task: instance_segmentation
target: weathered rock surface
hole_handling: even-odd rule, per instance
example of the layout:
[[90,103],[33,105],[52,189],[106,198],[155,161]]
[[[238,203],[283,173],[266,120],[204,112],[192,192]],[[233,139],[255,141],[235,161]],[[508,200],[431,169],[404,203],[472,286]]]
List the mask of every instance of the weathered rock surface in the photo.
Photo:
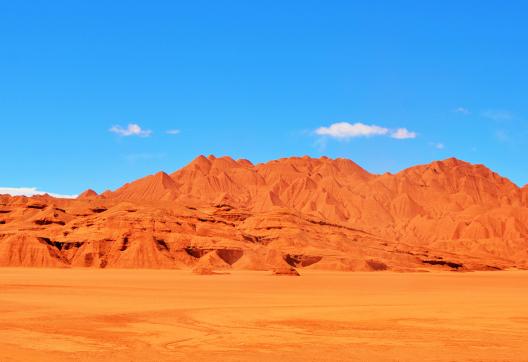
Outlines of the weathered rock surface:
[[473,165],[453,158],[410,168],[396,174],[373,175],[347,159],[288,158],[255,165],[246,160],[234,160],[228,157],[200,156],[187,166],[171,175],[162,172],[130,183],[113,192],[107,191],[99,195],[89,189],[76,200],[57,199],[47,195],[28,198],[0,195],[0,266],[124,268],[183,268],[271,270],[288,267],[333,270],[359,271],[439,269],[452,270],[492,270],[528,267],[528,186],[521,188],[481,165]]

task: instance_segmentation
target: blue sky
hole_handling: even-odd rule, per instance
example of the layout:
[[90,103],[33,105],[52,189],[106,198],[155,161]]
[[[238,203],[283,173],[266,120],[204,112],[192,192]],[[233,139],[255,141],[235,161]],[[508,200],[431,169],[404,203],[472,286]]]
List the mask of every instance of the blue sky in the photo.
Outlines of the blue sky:
[[[173,172],[200,154],[228,155],[258,162],[293,155],[348,157],[372,172],[395,172],[412,165],[453,156],[486,165],[520,185],[528,184],[528,101],[528,28],[525,20],[528,4],[522,1],[361,1],[189,1],[94,1],[0,1],[0,122],[2,141],[0,187],[30,187],[61,194],[77,194],[90,186],[99,192],[160,170]],[[128,133],[128,126],[139,125],[140,131]]]

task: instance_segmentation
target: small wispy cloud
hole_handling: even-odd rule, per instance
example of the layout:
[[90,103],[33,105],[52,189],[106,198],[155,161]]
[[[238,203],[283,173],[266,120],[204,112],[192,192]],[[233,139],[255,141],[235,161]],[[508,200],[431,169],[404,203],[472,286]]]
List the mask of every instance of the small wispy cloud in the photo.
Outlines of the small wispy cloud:
[[464,114],[462,115],[467,115],[471,114],[470,110],[464,107],[457,107],[454,111],[455,113]]
[[504,130],[498,130],[495,132],[495,136],[498,141],[502,142],[506,142],[510,141],[510,138],[508,132]]
[[66,195],[56,194],[38,190],[38,188],[34,187],[0,187],[0,194],[7,194],[13,196],[26,196],[30,197],[31,196],[48,194],[48,195],[59,198],[76,198],[78,195]]
[[338,122],[326,127],[320,127],[315,130],[315,134],[344,140],[354,138],[362,137],[385,136],[389,136],[395,139],[405,139],[416,138],[417,134],[405,128],[399,128],[392,131],[388,128],[376,125],[368,125],[360,122],[356,123],[342,122]]
[[391,137],[395,139],[412,139],[416,138],[417,135],[416,132],[409,131],[408,129],[404,128],[400,128],[395,131],[391,133]]
[[313,144],[314,147],[320,152],[325,152],[327,147],[327,139],[323,137],[318,137]]
[[507,121],[515,118],[515,116],[512,112],[505,110],[489,110],[482,112],[482,116],[489,119],[496,121]]
[[139,125],[134,123],[130,123],[126,128],[119,125],[114,125],[116,126],[111,127],[109,131],[123,137],[135,136],[142,137],[148,137],[152,135],[152,131],[150,130],[145,130]]
[[178,129],[169,129],[171,130],[167,130],[165,133],[169,135],[177,135],[181,133],[182,132]]
[[440,150],[445,149],[445,145],[443,143],[437,142],[431,142],[430,145],[435,148]]

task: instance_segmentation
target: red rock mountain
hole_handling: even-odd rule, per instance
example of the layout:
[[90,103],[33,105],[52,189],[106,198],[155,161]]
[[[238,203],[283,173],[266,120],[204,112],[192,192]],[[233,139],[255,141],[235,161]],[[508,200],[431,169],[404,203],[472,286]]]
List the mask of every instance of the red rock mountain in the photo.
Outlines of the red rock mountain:
[[76,198],[81,199],[88,199],[93,198],[98,196],[98,195],[94,190],[90,189],[88,189],[82,193]]
[[0,196],[0,266],[62,266],[148,268],[272,269],[293,267],[335,270],[405,270],[439,268],[457,270],[490,270],[528,267],[528,185],[521,188],[483,166],[452,159],[412,167],[396,174],[372,175],[348,159],[287,158],[256,165],[246,160],[234,160],[228,157],[200,156],[187,166],[169,175],[161,172],[130,183],[113,192],[108,191],[99,195],[89,189],[75,200],[56,199],[49,196],[23,197]]

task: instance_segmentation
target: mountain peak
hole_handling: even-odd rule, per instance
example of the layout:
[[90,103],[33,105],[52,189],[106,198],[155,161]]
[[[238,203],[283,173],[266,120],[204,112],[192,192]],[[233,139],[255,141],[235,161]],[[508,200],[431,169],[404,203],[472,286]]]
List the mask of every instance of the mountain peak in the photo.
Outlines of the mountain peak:
[[250,162],[246,160],[240,161],[236,161],[232,158],[228,156],[217,157],[213,155],[206,156],[201,155],[196,158],[189,164],[183,168],[175,172],[172,176],[173,176],[181,171],[188,170],[198,170],[204,174],[208,174],[211,170],[213,168],[217,170],[243,166],[244,167],[253,166]]
[[235,161],[240,165],[247,168],[253,168],[254,166],[254,165],[250,160],[246,159],[239,159]]
[[98,196],[97,192],[91,189],[87,189],[76,198],[81,199],[88,199],[93,198]]
[[109,195],[107,197],[125,200],[165,200],[177,190],[177,183],[166,173],[161,171],[157,173],[127,184]]
[[154,182],[160,182],[164,187],[169,188],[174,187],[175,183],[173,179],[166,173],[162,171],[160,171],[152,176],[153,183]]

